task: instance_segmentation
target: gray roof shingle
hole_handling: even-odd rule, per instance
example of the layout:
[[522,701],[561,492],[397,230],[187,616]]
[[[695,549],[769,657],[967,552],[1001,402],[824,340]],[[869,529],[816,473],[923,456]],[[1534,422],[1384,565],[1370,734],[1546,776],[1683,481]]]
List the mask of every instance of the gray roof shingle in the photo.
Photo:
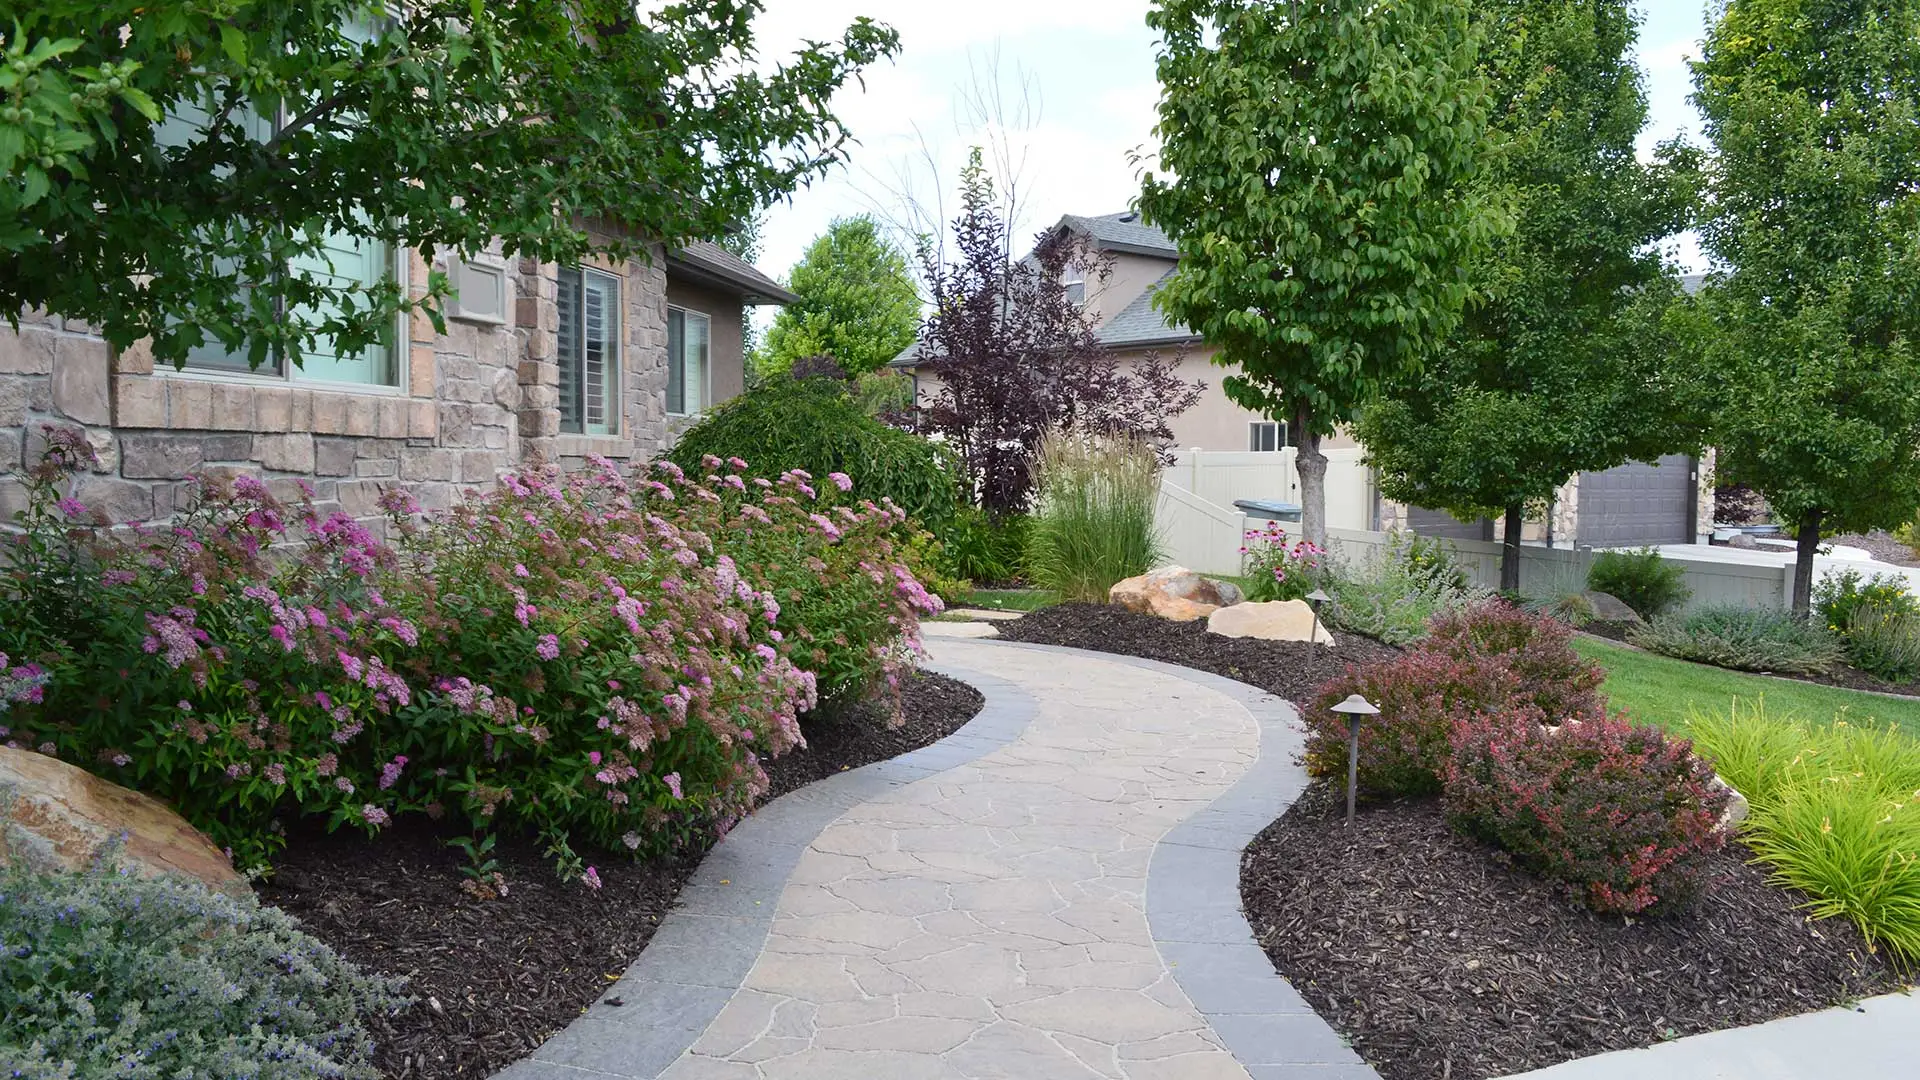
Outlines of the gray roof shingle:
[[1201,338],[1185,325],[1169,323],[1165,315],[1152,306],[1153,296],[1175,271],[1172,267],[1119,312],[1099,326],[1096,332],[1102,343],[1117,348],[1198,342]]
[[740,293],[747,303],[791,304],[798,301],[799,297],[783,287],[749,263],[716,244],[705,240],[692,240],[672,253],[668,260],[670,273],[676,267],[690,272],[689,276]]
[[1125,211],[1095,216],[1064,215],[1059,225],[1085,234],[1098,246],[1105,249],[1178,258],[1178,249],[1161,230],[1142,221],[1136,212]]

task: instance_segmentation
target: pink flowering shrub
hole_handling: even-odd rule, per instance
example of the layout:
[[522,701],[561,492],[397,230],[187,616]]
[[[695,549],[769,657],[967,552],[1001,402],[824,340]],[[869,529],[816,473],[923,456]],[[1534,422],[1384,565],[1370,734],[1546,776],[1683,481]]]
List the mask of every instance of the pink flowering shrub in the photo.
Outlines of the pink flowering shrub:
[[1258,602],[1302,599],[1320,583],[1325,552],[1315,544],[1303,539],[1291,544],[1287,543],[1287,534],[1277,521],[1269,521],[1262,529],[1245,531],[1241,552],[1245,557],[1245,575],[1249,581],[1248,599]]
[[89,461],[84,441],[51,432],[49,457],[30,477],[29,507],[0,551],[0,602],[16,613],[0,631],[0,741],[50,752],[168,800],[251,867],[272,855],[283,819],[304,814],[372,832],[404,814],[450,815],[483,829],[507,824],[541,833],[566,873],[593,881],[574,844],[621,851],[656,850],[735,820],[767,786],[763,762],[803,743],[799,720],[826,687],[847,692],[896,679],[917,648],[917,616],[938,606],[893,554],[899,511],[855,502],[835,477],[817,491],[803,474],[755,482],[740,462],[700,485],[674,473],[632,482],[604,461],[583,472],[512,475],[449,513],[421,518],[402,492],[388,495],[390,543],[350,518],[283,504],[252,478],[200,481],[192,509],[165,527],[107,532],[64,492],[66,474]]
[[1601,913],[1661,912],[1686,904],[1703,889],[1707,858],[1725,844],[1716,826],[1730,795],[1712,784],[1713,770],[1692,753],[1690,743],[1615,714],[1547,728],[1538,709],[1526,709],[1463,720],[1456,727],[1447,771],[1445,801],[1448,819],[1457,829],[1502,848],[1518,865],[1560,884],[1575,899]]
[[697,484],[669,463],[658,466],[658,485],[681,500],[683,519],[729,553],[739,574],[766,586],[779,601],[777,626],[789,640],[796,663],[817,675],[820,694],[826,700],[853,698],[882,687],[897,703],[898,680],[920,651],[919,617],[942,611],[942,600],[927,590],[910,564],[910,542],[918,530],[889,498],[879,504],[860,498],[850,477],[836,472],[821,480],[795,469],[772,481],[746,477],[746,462],[707,456],[701,464],[709,470]]
[[1519,682],[1517,704],[1537,707],[1552,723],[1598,717],[1605,711],[1600,688],[1606,676],[1600,665],[1582,658],[1571,646],[1573,631],[1567,624],[1546,615],[1532,613],[1497,598],[1459,610],[1441,613],[1429,623],[1430,633],[1420,648],[1462,657],[1474,653],[1501,657]]

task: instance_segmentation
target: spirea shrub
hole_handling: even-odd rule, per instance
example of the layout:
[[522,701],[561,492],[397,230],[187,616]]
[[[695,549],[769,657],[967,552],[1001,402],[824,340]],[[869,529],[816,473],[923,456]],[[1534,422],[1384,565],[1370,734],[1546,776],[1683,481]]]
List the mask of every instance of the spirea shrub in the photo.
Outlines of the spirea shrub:
[[196,883],[173,879],[147,880],[105,864],[81,873],[41,873],[17,864],[0,870],[0,1075],[33,1080],[112,1078],[167,1080],[178,1077],[251,1077],[263,1080],[378,1077],[365,1020],[404,1007],[401,982],[362,974],[276,909],[214,893]]
[[349,518],[283,505],[253,479],[202,482],[195,508],[172,526],[121,536],[95,529],[59,490],[65,469],[85,464],[85,443],[68,440],[33,477],[25,530],[7,550],[6,601],[30,615],[0,628],[0,649],[35,665],[35,702],[13,704],[0,737],[63,757],[168,800],[250,867],[268,860],[283,818],[299,813],[372,832],[405,812],[454,817],[482,830],[505,822],[543,834],[565,873],[596,880],[572,853],[577,842],[615,850],[659,850],[700,829],[728,827],[767,786],[763,762],[803,742],[798,717],[828,693],[894,683],[918,647],[917,616],[939,606],[893,553],[904,513],[855,499],[846,476],[751,478],[738,460],[694,482],[672,467],[633,481],[602,460],[583,472],[517,474],[447,513],[421,519],[401,492],[388,498],[390,544]]
[[1385,796],[1437,794],[1441,789],[1449,752],[1449,742],[1455,722],[1490,712],[1505,712],[1518,691],[1517,680],[1503,659],[1471,652],[1456,654],[1416,649],[1386,661],[1364,666],[1350,665],[1318,690],[1306,715],[1305,763],[1311,775],[1345,779],[1349,734],[1346,717],[1332,712],[1330,707],[1357,692],[1380,709],[1379,715],[1365,717],[1360,727],[1358,785],[1364,792]]
[[1433,619],[1423,648],[1463,657],[1469,654],[1491,655],[1502,659],[1518,683],[1513,704],[1535,706],[1553,722],[1599,716],[1605,709],[1600,689],[1606,674],[1600,666],[1583,658],[1571,647],[1572,631],[1567,625],[1546,615],[1532,613],[1495,598],[1458,611],[1442,612]]
[[1463,719],[1456,724],[1446,773],[1445,806],[1449,821],[1456,829],[1501,848],[1520,866],[1560,884],[1571,897],[1601,913],[1630,914],[1671,910],[1692,900],[1703,887],[1707,858],[1725,844],[1716,826],[1730,796],[1712,784],[1713,771],[1693,753],[1689,743],[1617,715],[1549,727],[1538,709],[1523,709]]

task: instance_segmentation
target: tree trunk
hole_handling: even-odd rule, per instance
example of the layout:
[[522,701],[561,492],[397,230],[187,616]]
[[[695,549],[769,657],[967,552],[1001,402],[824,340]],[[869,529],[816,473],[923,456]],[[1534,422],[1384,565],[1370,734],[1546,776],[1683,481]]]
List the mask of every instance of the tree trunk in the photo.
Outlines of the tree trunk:
[[1320,436],[1311,432],[1311,406],[1303,401],[1295,405],[1292,429],[1296,434],[1296,467],[1301,485],[1302,538],[1325,550],[1328,545],[1326,518],[1325,483],[1327,459],[1320,447]]
[[1813,562],[1820,540],[1823,511],[1812,510],[1805,513],[1799,522],[1792,599],[1792,612],[1804,618],[1810,614],[1813,579]]
[[1505,509],[1500,576],[1500,590],[1504,593],[1513,594],[1518,592],[1520,585],[1520,567],[1523,520],[1523,504],[1513,503]]

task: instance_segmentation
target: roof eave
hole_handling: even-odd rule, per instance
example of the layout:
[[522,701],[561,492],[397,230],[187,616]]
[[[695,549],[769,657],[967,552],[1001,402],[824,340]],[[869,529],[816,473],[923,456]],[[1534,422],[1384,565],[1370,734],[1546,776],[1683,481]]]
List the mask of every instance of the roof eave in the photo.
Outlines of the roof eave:
[[717,289],[738,295],[747,306],[769,305],[786,305],[799,302],[800,297],[768,279],[748,276],[676,253],[667,257],[667,269],[670,277],[675,277],[693,284]]

